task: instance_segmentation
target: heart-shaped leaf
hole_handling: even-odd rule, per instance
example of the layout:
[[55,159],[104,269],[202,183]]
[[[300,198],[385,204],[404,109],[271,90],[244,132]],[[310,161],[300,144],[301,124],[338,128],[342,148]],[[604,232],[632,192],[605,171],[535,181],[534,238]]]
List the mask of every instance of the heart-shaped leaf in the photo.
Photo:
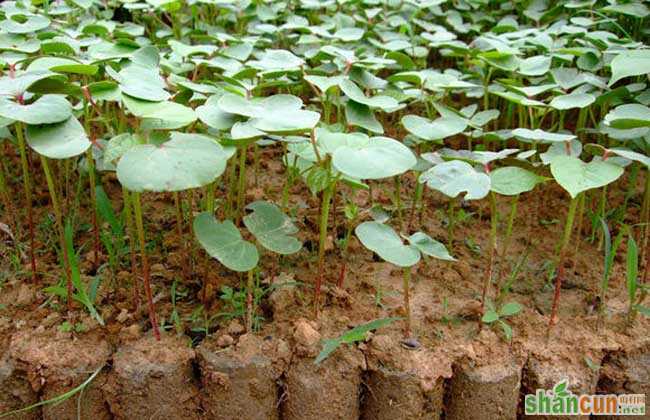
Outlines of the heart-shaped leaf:
[[353,101],[348,101],[345,105],[345,114],[346,120],[349,125],[360,127],[377,134],[383,134],[384,130],[382,125],[376,118],[371,108],[366,105]]
[[374,252],[386,261],[391,263],[400,267],[410,267],[418,263],[420,259],[420,252],[414,245],[404,245],[403,241],[391,227],[377,222],[371,221],[359,224],[355,230],[355,234],[366,248]]
[[650,50],[644,49],[634,50],[625,51],[617,55],[611,62],[611,71],[612,75],[608,85],[611,86],[619,80],[627,77],[647,74],[650,67]]
[[339,147],[334,151],[332,162],[334,167],[344,174],[357,179],[381,179],[401,174],[412,168],[418,161],[409,148],[396,140],[385,137],[374,137],[364,141],[360,141],[352,144]]
[[629,129],[645,127],[650,127],[650,108],[640,104],[624,104],[626,105],[621,105],[608,112],[604,119],[604,123],[607,125],[617,129]]
[[259,255],[255,245],[243,239],[239,231],[232,221],[228,220],[221,222],[217,221],[212,214],[205,212],[194,218],[193,226],[194,234],[201,245],[209,255],[215,258],[228,269],[239,272],[244,272],[249,271],[256,267],[259,259]]
[[549,71],[551,64],[551,56],[534,56],[522,60],[519,64],[519,73],[528,76],[541,76],[545,74]]
[[0,116],[33,125],[42,124],[52,124],[68,120],[72,115],[72,110],[70,104],[64,97],[57,95],[44,95],[31,104],[23,105],[5,99],[0,101]]
[[233,114],[224,111],[219,107],[218,102],[221,96],[213,95],[202,105],[196,108],[195,113],[201,121],[209,127],[218,130],[229,130],[237,121],[237,116]]
[[83,127],[76,118],[72,116],[63,122],[51,124],[35,125],[28,125],[26,129],[27,142],[31,148],[41,155],[53,159],[64,159],[79,155],[86,151],[91,145]]
[[553,98],[549,105],[553,108],[560,110],[564,110],[576,108],[584,108],[590,105],[595,101],[595,97],[593,95],[585,93],[572,93],[570,94],[557,96]]
[[519,167],[510,166],[508,167],[502,167],[490,172],[491,186],[492,191],[502,195],[512,196],[515,195],[530,191],[535,188],[536,185],[546,180],[532,172]]
[[126,95],[122,95],[122,99],[128,110],[136,116],[142,118],[141,129],[145,130],[162,129],[170,130],[171,129],[178,129],[186,126],[197,120],[197,116],[193,109],[178,103],[169,101],[153,102],[137,99]]
[[519,128],[512,130],[512,135],[526,141],[535,142],[549,143],[556,142],[564,142],[572,140],[578,138],[574,135],[548,132],[540,129],[534,129],[534,130],[523,128]]
[[124,153],[117,166],[117,175],[120,183],[130,190],[138,192],[147,191],[179,191],[204,186],[214,181],[225,169],[228,158],[232,156],[233,149],[225,149],[210,137],[204,135],[179,133],[173,132],[170,140],[159,145],[148,144],[136,145]]
[[551,161],[551,172],[556,181],[574,198],[578,196],[581,192],[604,186],[618,179],[623,174],[624,169],[618,165],[612,164],[602,160],[593,160],[587,164],[576,157],[570,156],[558,156]]
[[256,201],[245,207],[253,212],[243,217],[243,221],[248,230],[254,235],[261,245],[270,250],[277,253],[286,255],[298,252],[302,247],[301,241],[292,236],[299,231],[289,217],[284,214],[277,206],[269,202],[263,201]]
[[421,232],[416,232],[408,238],[408,242],[419,250],[423,254],[439,259],[449,261],[456,261],[456,259],[451,256],[445,245],[435,240],[425,233]]
[[383,110],[390,110],[397,107],[399,104],[393,97],[379,95],[372,97],[367,97],[359,87],[355,83],[348,79],[344,79],[338,84],[341,90],[350,100],[367,106],[370,108],[379,108]]
[[455,197],[465,191],[465,200],[471,200],[484,198],[490,192],[490,178],[487,174],[476,171],[471,165],[466,162],[457,160],[452,160],[436,165],[427,171],[421,174],[419,182],[426,183],[428,187],[441,192],[449,197]]
[[50,25],[50,21],[47,17],[39,15],[22,15],[22,19],[20,21],[11,17],[7,18],[0,22],[0,29],[11,34],[29,34],[46,28]]
[[414,115],[407,115],[401,119],[402,124],[409,132],[422,139],[430,141],[439,140],[461,133],[468,127],[468,120],[460,117],[450,116],[439,118],[433,121]]

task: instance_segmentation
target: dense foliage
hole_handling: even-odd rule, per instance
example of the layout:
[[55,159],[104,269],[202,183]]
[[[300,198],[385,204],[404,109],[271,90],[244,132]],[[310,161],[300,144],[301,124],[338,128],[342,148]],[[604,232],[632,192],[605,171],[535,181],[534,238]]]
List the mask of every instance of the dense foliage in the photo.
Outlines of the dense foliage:
[[[313,305],[318,317],[323,281],[325,258],[333,200],[343,201],[347,234],[336,246],[344,261],[352,231],[364,246],[404,272],[404,304],[408,315],[411,268],[423,258],[436,257],[442,265],[454,261],[454,223],[461,200],[488,200],[492,225],[481,298],[484,324],[500,324],[508,337],[513,333],[502,318],[515,315],[521,307],[507,300],[506,270],[497,261],[507,255],[520,196],[533,196],[554,182],[566,191],[568,210],[556,209],[564,225],[555,263],[555,296],[548,326],[555,322],[569,243],[587,221],[606,254],[600,306],[605,309],[609,272],[617,246],[627,238],[630,319],[645,308],[648,251],[650,104],[647,6],[642,1],[625,1],[349,0],[31,0],[0,3],[0,123],[5,144],[0,176],[3,220],[29,252],[16,258],[29,259],[34,283],[40,281],[33,203],[34,179],[46,181],[58,241],[52,245],[60,256],[62,282],[46,289],[69,305],[77,300],[101,323],[93,302],[97,285],[81,281],[75,239],[80,219],[92,225],[94,254],[108,253],[111,273],[130,263],[134,282],[143,282],[153,331],[158,334],[158,321],[152,297],[142,195],[166,193],[175,197],[180,241],[189,217],[195,239],[223,267],[246,274],[245,315],[249,330],[255,326],[260,258],[305,252],[292,217],[289,188],[302,180],[319,199],[317,265]],[[282,201],[245,201],[252,165],[257,178],[260,155],[267,147],[280,150],[285,171]],[[446,245],[417,228],[426,190],[434,190],[449,199]],[[387,184],[396,197],[388,211],[357,208],[354,193]],[[613,209],[607,199],[607,186],[627,174],[630,200]],[[202,213],[184,212],[182,191],[198,190]],[[115,172],[123,197],[106,195],[103,174]],[[496,202],[507,197],[511,209],[500,225]],[[69,203],[71,194],[76,202],[89,200],[88,213]],[[418,187],[407,193],[401,181],[416,178]],[[22,181],[22,197],[13,194],[15,176]],[[626,215],[632,206],[639,207],[634,223]],[[121,214],[114,213],[112,201],[123,201]],[[78,179],[76,191],[65,186],[71,178]],[[344,285],[345,265],[337,284]],[[612,244],[610,229],[618,234]]]

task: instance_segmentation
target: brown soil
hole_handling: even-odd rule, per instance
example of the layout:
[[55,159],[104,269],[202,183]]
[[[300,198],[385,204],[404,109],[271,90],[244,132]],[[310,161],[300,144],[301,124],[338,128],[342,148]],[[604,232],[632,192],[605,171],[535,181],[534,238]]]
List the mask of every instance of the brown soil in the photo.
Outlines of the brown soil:
[[285,370],[291,356],[291,352],[286,342],[279,340],[274,340],[270,337],[264,338],[250,334],[241,337],[235,346],[222,348],[213,339],[205,341],[196,349],[201,373],[201,405],[207,417],[213,419],[228,419],[233,418],[257,420],[278,420],[278,381]]
[[[353,237],[346,257],[347,273],[343,289],[335,286],[343,261],[334,244],[345,232],[340,196],[333,212],[326,265],[322,312],[318,321],[313,319],[311,286],[316,276],[313,256],[317,241],[317,201],[300,182],[290,191],[289,202],[306,249],[295,256],[281,259],[262,253],[262,286],[297,281],[296,286],[280,287],[263,300],[259,313],[264,319],[260,332],[248,336],[222,317],[209,325],[210,338],[198,330],[210,317],[233,309],[217,296],[222,286],[240,287],[239,279],[194,246],[184,246],[175,233],[173,202],[166,194],[147,194],[144,201],[155,297],[159,319],[167,321],[161,343],[153,340],[145,310],[133,311],[133,288],[127,261],[114,278],[103,268],[96,304],[107,325],[101,328],[79,308],[65,316],[62,301],[42,289],[57,283],[61,274],[52,251],[37,255],[42,283],[30,284],[26,257],[17,271],[10,257],[14,246],[25,247],[2,237],[0,271],[5,279],[0,294],[0,413],[53,397],[78,385],[102,365],[106,367],[80,398],[84,418],[138,419],[143,418],[189,419],[296,418],[375,419],[438,418],[469,418],[477,412],[485,419],[514,418],[523,393],[568,377],[573,389],[603,392],[649,392],[650,321],[640,315],[629,327],[626,322],[624,243],[615,262],[604,316],[594,310],[602,272],[603,251],[585,239],[592,234],[586,219],[578,251],[573,240],[561,300],[559,321],[548,338],[546,334],[552,291],[546,271],[553,260],[568,200],[559,188],[546,186],[534,197],[522,197],[508,255],[498,259],[505,275],[526,254],[505,302],[518,301],[524,311],[506,320],[515,333],[508,343],[498,326],[479,328],[479,300],[488,257],[489,210],[486,203],[464,202],[460,206],[472,218],[457,225],[452,251],[458,262],[422,261],[413,273],[411,296],[413,337],[417,342],[403,343],[402,321],[378,331],[366,342],[340,348],[320,365],[313,364],[322,338],[336,337],[355,326],[385,316],[402,316],[402,272],[376,259]],[[284,173],[276,152],[269,149],[261,160],[259,187],[251,175],[247,201],[263,198],[280,202]],[[425,210],[420,223],[416,216],[412,231],[421,230],[446,242],[446,199],[427,190]],[[41,408],[12,418],[76,418],[77,396],[60,405]],[[375,203],[390,207],[389,184],[375,184],[372,195],[358,191],[354,201],[365,210]],[[110,174],[101,180],[119,211],[119,186]],[[626,186],[624,179],[609,190],[608,206],[619,204]],[[36,190],[37,220],[47,220],[47,195]],[[404,176],[402,200],[409,206],[415,180]],[[38,232],[40,247],[56,243],[53,233],[42,227]],[[632,198],[627,222],[637,223],[639,194]],[[92,242],[90,232],[81,230],[75,240],[88,251]],[[60,327],[63,321],[81,325],[83,332],[62,334]],[[175,336],[170,318],[175,308],[185,335]],[[509,208],[507,200],[499,200],[500,234]],[[92,273],[90,256],[84,254],[81,266],[86,282]],[[201,194],[182,194],[196,212]],[[177,306],[171,305],[170,288],[177,279]],[[192,260],[186,278],[181,277],[188,253]],[[191,316],[201,302],[205,311],[199,316]],[[205,303],[196,298],[205,284]]]
[[150,335],[143,339],[127,344],[116,352],[113,357],[113,371],[106,389],[108,403],[111,411],[116,419],[142,419],[146,418],[159,419],[192,419],[199,418],[198,391],[197,385],[193,380],[193,370],[192,363],[195,353],[189,346],[189,340],[166,335],[163,340],[157,341]]

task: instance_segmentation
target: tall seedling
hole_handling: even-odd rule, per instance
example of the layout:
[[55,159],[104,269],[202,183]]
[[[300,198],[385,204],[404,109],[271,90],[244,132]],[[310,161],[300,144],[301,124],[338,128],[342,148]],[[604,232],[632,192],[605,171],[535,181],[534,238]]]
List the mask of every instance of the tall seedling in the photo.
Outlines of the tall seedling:
[[587,163],[576,157],[567,155],[554,157],[550,165],[552,174],[558,184],[568,192],[571,198],[557,257],[555,288],[548,327],[548,333],[557,320],[557,313],[560,296],[560,292],[564,275],[564,268],[566,249],[571,237],[578,201],[578,196],[588,190],[605,186],[618,179],[623,173],[623,168],[615,164],[610,163],[603,159],[599,160],[593,160]]
[[232,151],[224,148],[211,137],[203,135],[172,132],[169,140],[160,144],[144,144],[132,146],[120,159],[117,166],[117,176],[121,183],[130,191],[132,200],[142,262],[142,272],[146,296],[148,301],[150,321],[155,335],[159,339],[159,333],[153,301],[150,280],[149,264],[146,250],[145,233],[141,200],[141,193],[145,191],[160,192],[175,192],[205,186],[215,181],[224,171],[228,160],[232,155]]

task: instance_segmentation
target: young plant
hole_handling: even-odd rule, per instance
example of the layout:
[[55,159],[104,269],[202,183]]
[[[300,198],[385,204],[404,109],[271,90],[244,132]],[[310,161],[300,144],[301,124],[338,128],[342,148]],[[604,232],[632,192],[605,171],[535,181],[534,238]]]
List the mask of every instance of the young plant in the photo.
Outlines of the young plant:
[[[228,269],[238,272],[247,272],[246,292],[246,325],[247,331],[252,331],[255,310],[254,305],[254,270],[257,266],[259,259],[259,252],[254,244],[243,239],[240,232],[231,220],[220,222],[210,213],[204,212],[196,217],[193,225],[196,238],[209,255],[216,259]],[[302,247],[302,243],[292,236],[298,231],[289,218],[275,205],[269,202],[257,201],[246,207],[253,212],[243,217],[244,224],[262,246],[270,251],[283,255],[288,255],[298,252]]]
[[142,192],[147,191],[161,192],[165,191],[172,192],[201,187],[215,181],[223,172],[231,153],[209,136],[173,132],[169,140],[160,144],[136,144],[126,151],[120,159],[117,166],[117,175],[122,185],[130,191],[134,213],[142,264],[142,273],[149,310],[149,316],[155,336],[159,339],[159,333],[150,282],[149,263],[146,248],[144,222],[140,197]]
[[650,308],[643,303],[650,289],[649,285],[643,283],[639,283],[639,271],[638,248],[636,242],[633,237],[629,235],[627,244],[626,267],[626,283],[628,295],[628,308],[627,317],[630,325],[635,319],[638,312],[645,316],[650,317]]
[[496,309],[492,303],[488,302],[486,311],[480,320],[485,324],[490,326],[495,325],[499,325],[503,332],[507,341],[511,341],[513,334],[512,327],[506,322],[506,318],[511,317],[521,312],[522,306],[516,302],[509,302]]
[[557,320],[557,313],[560,296],[560,292],[564,275],[564,266],[567,246],[572,235],[573,227],[577,206],[579,194],[589,190],[607,185],[619,178],[623,173],[623,167],[610,163],[605,160],[593,160],[587,164],[577,157],[566,155],[553,158],[550,165],[552,174],[558,184],[568,192],[571,198],[568,213],[565,221],[563,234],[559,246],[556,267],[557,267],[555,288],[548,327],[548,333]]
[[401,318],[393,317],[377,319],[353,328],[336,338],[323,340],[323,348],[314,361],[314,363],[318,365],[328,358],[331,354],[343,344],[351,344],[366,340],[368,333],[388,326]]
[[360,180],[376,180],[400,175],[416,165],[416,158],[408,148],[396,140],[385,137],[370,137],[361,133],[339,133],[320,128],[315,130],[309,142],[291,144],[288,150],[303,160],[307,169],[306,181],[312,192],[321,192],[321,210],[319,220],[319,247],[318,255],[319,267],[314,296],[314,308],[317,317],[320,307],[320,293],[324,272],[325,247],[329,221],[330,205],[337,182],[341,180],[361,188],[366,187]]
[[355,234],[364,246],[378,255],[386,261],[403,269],[403,292],[405,320],[404,334],[407,339],[411,334],[410,288],[411,270],[420,260],[422,255],[430,256],[445,261],[455,261],[444,245],[422,232],[417,232],[407,238],[408,244],[404,244],[402,239],[390,226],[374,221],[360,223],[355,230]]

